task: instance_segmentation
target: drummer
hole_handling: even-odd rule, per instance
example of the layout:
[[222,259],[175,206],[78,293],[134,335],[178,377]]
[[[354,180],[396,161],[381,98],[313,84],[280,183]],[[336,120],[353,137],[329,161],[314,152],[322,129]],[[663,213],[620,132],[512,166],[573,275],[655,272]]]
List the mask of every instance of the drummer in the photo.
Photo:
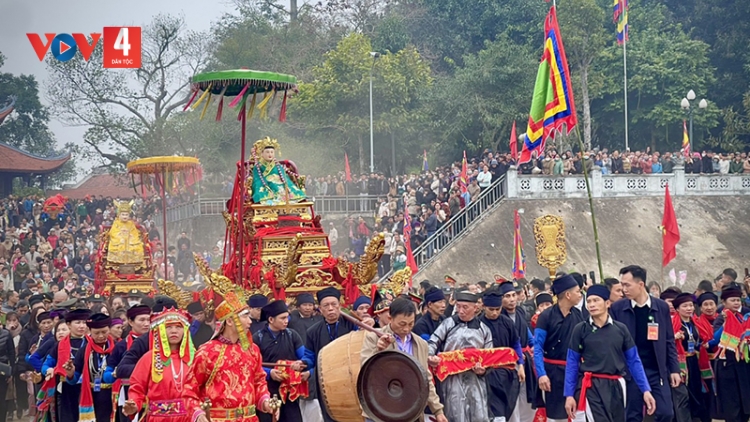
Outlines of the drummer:
[[[429,347],[426,341],[411,332],[414,326],[416,317],[416,307],[411,300],[404,298],[396,298],[390,305],[389,309],[390,323],[380,329],[385,335],[379,338],[375,333],[369,332],[365,334],[360,354],[361,364],[376,353],[386,350],[397,350],[410,355],[420,364],[425,371],[429,371],[428,366],[428,355]],[[438,397],[431,376],[429,384],[428,406],[438,422],[448,422],[443,412],[443,406]],[[367,414],[362,415],[367,418]]]

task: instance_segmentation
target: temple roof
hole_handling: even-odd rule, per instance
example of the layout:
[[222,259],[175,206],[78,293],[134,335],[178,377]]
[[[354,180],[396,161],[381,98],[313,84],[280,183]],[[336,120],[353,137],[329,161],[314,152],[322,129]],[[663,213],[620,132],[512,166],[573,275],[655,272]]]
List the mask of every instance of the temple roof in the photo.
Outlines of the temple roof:
[[107,173],[100,174],[94,173],[88,175],[79,183],[71,187],[55,192],[72,199],[84,199],[87,195],[94,196],[99,196],[124,199],[128,199],[136,196],[135,190],[131,187],[129,179],[126,175],[114,175]]
[[16,98],[15,96],[9,96],[5,104],[1,105],[0,106],[0,122],[1,124],[4,120],[14,109]]
[[22,150],[4,143],[0,142],[0,172],[20,174],[26,173],[43,174],[51,173],[62,167],[71,157],[70,153],[55,157],[42,157]]

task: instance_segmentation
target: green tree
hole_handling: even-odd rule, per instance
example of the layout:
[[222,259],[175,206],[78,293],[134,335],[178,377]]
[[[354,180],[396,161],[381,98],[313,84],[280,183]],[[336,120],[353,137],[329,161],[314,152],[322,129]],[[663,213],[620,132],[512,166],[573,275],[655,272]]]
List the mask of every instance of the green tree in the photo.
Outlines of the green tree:
[[208,55],[207,51],[208,39],[205,34],[195,33],[187,30],[183,19],[159,14],[143,31],[142,56],[142,67],[138,69],[106,69],[102,67],[102,43],[98,44],[89,61],[75,59],[63,63],[50,57],[46,63],[50,74],[50,82],[47,91],[54,112],[64,123],[88,127],[83,140],[86,147],[83,152],[89,158],[102,160],[106,165],[122,166],[132,159],[141,157],[188,152],[189,148],[178,139],[170,139],[166,134],[167,121],[188,101],[186,88],[192,75],[205,66]]
[[[49,117],[49,111],[40,101],[39,96],[38,83],[33,75],[16,75],[0,72],[0,102],[4,103],[11,96],[15,97],[14,112],[6,118],[0,126],[0,140],[5,143],[28,152],[44,157],[57,157],[70,153],[74,156],[59,170],[48,177],[47,186],[54,187],[70,180],[76,175],[75,158],[78,149],[70,143],[58,150],[52,132],[48,129]],[[0,52],[0,69],[4,63],[4,56]]]
[[594,61],[600,58],[607,43],[607,33],[604,28],[605,12],[594,0],[569,0],[559,9],[558,18],[561,32],[571,72],[578,77],[573,80],[577,103],[583,114],[583,131],[584,143],[587,148],[591,148],[592,136],[592,129],[591,106],[592,97],[597,97],[601,88],[595,82],[593,87],[589,84],[592,78],[596,81],[598,75],[592,75],[594,68]]
[[457,69],[455,75],[440,78],[428,101],[430,116],[443,158],[448,159],[460,156],[462,150],[478,150],[485,147],[505,149],[508,144],[511,127],[514,120],[518,122],[519,134],[525,130],[538,61],[538,52],[531,47],[515,43],[507,36],[501,36],[498,40],[486,43],[485,48],[478,53],[464,57],[465,67]]
[[[374,129],[378,135],[399,134],[399,156],[403,158],[414,154],[416,130],[424,120],[420,113],[420,101],[423,93],[430,88],[432,81],[429,67],[416,50],[410,47],[395,53],[386,53],[376,60],[370,54],[372,49],[370,41],[366,36],[354,33],[343,39],[334,50],[326,54],[324,63],[313,69],[313,80],[300,85],[300,94],[293,100],[292,115],[302,123],[306,132],[328,140],[331,145],[343,147],[351,157],[358,160],[360,172],[366,171],[365,160],[370,155],[365,152],[365,140],[369,134],[369,78],[372,71],[374,80],[373,102],[375,106]],[[377,149],[375,155],[386,156],[387,146]]]

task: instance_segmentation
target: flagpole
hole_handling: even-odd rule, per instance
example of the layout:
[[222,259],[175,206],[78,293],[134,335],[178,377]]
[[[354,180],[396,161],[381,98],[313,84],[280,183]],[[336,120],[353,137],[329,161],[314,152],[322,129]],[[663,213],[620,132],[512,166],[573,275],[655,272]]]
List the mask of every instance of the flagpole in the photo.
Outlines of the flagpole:
[[627,76],[627,55],[626,51],[627,37],[627,33],[625,29],[623,29],[623,53],[624,75],[624,107],[625,129],[625,149],[628,150],[629,149],[628,128],[628,99]]
[[582,166],[587,193],[594,235],[595,246],[600,283],[604,282],[602,261],[600,251],[600,244],[593,200],[592,193],[589,181],[589,175],[586,166],[584,151],[585,151],[579,128],[576,125],[577,141],[578,139],[579,148],[582,152],[582,156],[583,162]]

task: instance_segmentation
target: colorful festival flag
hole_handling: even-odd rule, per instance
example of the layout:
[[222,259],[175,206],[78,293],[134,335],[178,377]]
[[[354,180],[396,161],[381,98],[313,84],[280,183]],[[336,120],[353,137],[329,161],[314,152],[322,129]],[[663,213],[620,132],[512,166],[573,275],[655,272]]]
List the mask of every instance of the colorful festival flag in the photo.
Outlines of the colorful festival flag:
[[617,23],[620,16],[622,12],[622,0],[613,0],[613,22]]
[[555,8],[553,6],[545,20],[545,35],[544,50],[537,75],[526,132],[520,157],[519,164],[525,163],[531,160],[532,152],[543,153],[546,141],[550,137],[554,138],[555,132],[561,132],[564,124],[569,134],[577,123],[577,118],[569,69],[560,32],[557,21]]
[[665,190],[664,211],[662,224],[663,246],[663,268],[676,257],[676,246],[680,239],[679,229],[670,194],[668,184]]
[[683,156],[685,157],[689,157],[690,155],[690,141],[688,133],[686,121],[684,119],[683,122],[683,133],[682,148]]
[[624,42],[629,40],[628,35],[629,26],[628,25],[628,0],[619,0],[620,3],[619,8],[620,9],[619,16],[619,22],[617,17],[614,19],[617,23],[617,41],[620,46]]
[[467,192],[468,182],[468,167],[465,149],[463,153],[462,167],[460,175],[459,183],[460,191],[462,194]]
[[512,271],[513,273],[513,278],[517,280],[521,278],[525,278],[525,269],[526,271],[525,256],[523,250],[523,244],[520,229],[520,217],[517,209],[514,212],[514,224],[515,228],[514,233],[514,254]]
[[428,163],[426,150],[422,150],[424,151],[423,158],[423,171],[425,172],[429,171],[429,167]]
[[514,119],[509,144],[511,156],[514,162],[518,162],[518,140],[516,128],[516,123]]

